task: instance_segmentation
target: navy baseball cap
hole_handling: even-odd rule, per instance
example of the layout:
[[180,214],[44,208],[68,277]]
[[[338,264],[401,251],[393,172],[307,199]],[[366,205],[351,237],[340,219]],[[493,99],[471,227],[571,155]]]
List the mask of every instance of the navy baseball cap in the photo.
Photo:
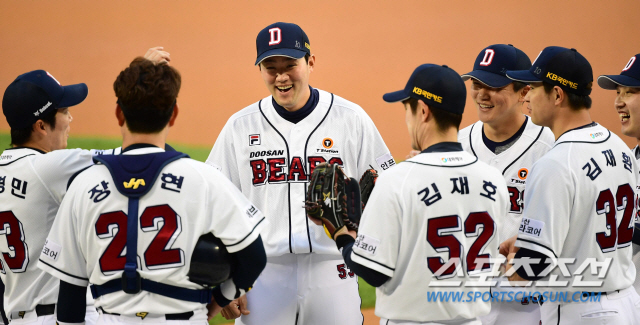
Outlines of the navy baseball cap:
[[404,89],[383,95],[383,99],[387,102],[391,103],[405,100],[411,98],[422,100],[429,105],[456,114],[462,114],[464,110],[466,99],[466,88],[463,81],[458,73],[446,65],[424,64],[416,68],[410,77]]
[[3,112],[9,125],[13,129],[22,129],[30,126],[43,116],[47,115],[51,111],[76,105],[80,103],[87,97],[88,91],[87,85],[83,83],[65,86],[61,86],[59,82],[50,74],[43,70],[36,70],[18,76],[7,88],[4,93],[2,104]]
[[585,57],[578,53],[576,49],[568,49],[563,47],[551,46],[544,49],[538,56],[529,70],[519,70],[513,71],[509,69],[506,73],[507,77],[513,80],[526,83],[539,82],[543,81],[559,87],[568,92],[578,95],[589,95],[592,89],[593,75],[592,69],[590,64]]
[[626,87],[636,88],[640,87],[640,53],[631,58],[623,69],[620,75],[602,75],[598,77],[597,81],[599,86],[604,89],[615,90],[618,85]]
[[501,88],[513,82],[514,81],[506,77],[506,70],[528,70],[531,66],[531,62],[529,58],[524,52],[510,44],[506,45],[502,44],[496,44],[484,48],[477,57],[472,71],[461,76],[464,81],[473,78],[486,85],[493,88]]
[[260,31],[256,39],[257,58],[255,64],[256,66],[265,59],[274,56],[283,56],[295,59],[299,59],[310,53],[310,43],[308,38],[304,31],[297,25],[291,23],[277,22],[266,27]]

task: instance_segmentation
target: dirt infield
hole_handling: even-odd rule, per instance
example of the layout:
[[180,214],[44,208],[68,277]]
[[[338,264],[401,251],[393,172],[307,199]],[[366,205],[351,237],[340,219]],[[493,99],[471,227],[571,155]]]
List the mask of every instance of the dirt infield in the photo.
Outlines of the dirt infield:
[[[310,37],[313,52],[317,57],[317,66],[311,77],[311,85],[335,93],[361,105],[372,117],[395,156],[402,159],[409,148],[401,105],[386,104],[380,99],[383,93],[402,88],[412,70],[423,62],[447,64],[461,74],[471,70],[475,57],[482,48],[493,43],[511,43],[523,49],[533,60],[543,47],[550,45],[575,47],[591,61],[595,74],[618,73],[631,56],[639,52],[637,32],[640,28],[635,1],[611,1],[585,0],[516,2],[504,0],[476,1],[298,1],[150,1],[99,1],[62,0],[58,1],[0,1],[0,55],[2,62],[0,73],[0,89],[4,89],[18,74],[35,69],[46,69],[63,83],[87,82],[90,96],[81,107],[72,110],[75,120],[72,126],[72,135],[120,135],[112,115],[115,102],[112,85],[119,71],[134,57],[143,54],[150,46],[163,45],[172,53],[173,63],[183,74],[183,86],[178,102],[181,109],[177,126],[171,132],[170,141],[211,146],[228,117],[236,111],[268,94],[255,66],[255,36],[260,29],[275,21],[297,22]],[[594,101],[593,118],[619,133],[617,118],[613,111],[614,92],[603,90],[596,86],[592,94]],[[474,107],[469,99],[462,126],[470,124],[478,118]],[[9,130],[6,122],[1,118],[0,130]]]

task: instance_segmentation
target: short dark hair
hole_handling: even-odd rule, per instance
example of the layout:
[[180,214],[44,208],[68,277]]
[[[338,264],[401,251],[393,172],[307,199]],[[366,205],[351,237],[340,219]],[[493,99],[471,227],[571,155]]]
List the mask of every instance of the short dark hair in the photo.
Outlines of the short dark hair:
[[[438,130],[442,133],[446,132],[449,128],[454,127],[458,130],[462,119],[462,114],[457,114],[446,111],[442,109],[431,106],[428,107],[435,119]],[[416,114],[418,106],[418,100],[414,98],[408,98],[408,102],[412,111],[412,114]]]
[[[17,129],[11,128],[10,133],[11,141],[11,145],[17,146],[21,146],[25,144],[30,140],[33,129],[33,124],[25,128]],[[49,125],[54,130],[56,126],[56,115],[58,110],[56,109],[45,113],[40,119],[45,123]]]
[[[573,110],[579,110],[583,108],[590,109],[592,105],[592,99],[587,95],[578,95],[565,91],[566,96],[567,95],[569,107]],[[551,84],[543,81],[543,85],[546,95],[550,94],[555,86]],[[590,85],[587,87],[589,88],[592,86]]]
[[125,118],[128,129],[134,133],[158,133],[166,127],[171,117],[181,85],[181,75],[176,69],[165,63],[156,64],[142,57],[138,57],[132,61],[130,65],[120,73],[113,85],[116,96]]
[[[307,64],[308,64],[310,56],[310,54],[306,53],[308,54],[305,54],[304,58]],[[258,65],[258,66],[261,71],[261,68],[262,60]]]
[[513,81],[512,84],[513,84],[513,88],[514,92],[518,92],[519,91],[525,87],[528,86],[526,85],[528,84],[517,81]]

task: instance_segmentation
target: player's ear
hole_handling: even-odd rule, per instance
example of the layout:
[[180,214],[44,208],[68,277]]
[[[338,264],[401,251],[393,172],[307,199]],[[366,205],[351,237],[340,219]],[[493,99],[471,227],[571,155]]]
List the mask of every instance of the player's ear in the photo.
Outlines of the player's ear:
[[520,96],[518,100],[520,102],[524,102],[525,97],[529,91],[530,91],[531,87],[530,85],[527,85],[519,91],[519,96]]
[[312,72],[314,68],[315,64],[315,54],[314,56],[313,54],[309,56],[308,64],[310,72]]
[[558,105],[562,105],[561,104],[566,97],[566,94],[563,89],[562,89],[558,86],[554,86],[553,90],[551,95],[555,97],[553,97],[554,101],[554,104]]
[[421,100],[418,100],[418,110],[421,112],[422,116],[421,115],[422,122],[427,122],[430,117],[431,113],[429,106]]
[[169,121],[169,125],[171,128],[174,124],[179,112],[179,108],[177,103],[176,103],[173,109],[172,115]]
[[124,115],[121,108],[119,104],[118,103],[115,110],[115,114],[118,121],[118,125],[121,127],[124,125],[125,121]]

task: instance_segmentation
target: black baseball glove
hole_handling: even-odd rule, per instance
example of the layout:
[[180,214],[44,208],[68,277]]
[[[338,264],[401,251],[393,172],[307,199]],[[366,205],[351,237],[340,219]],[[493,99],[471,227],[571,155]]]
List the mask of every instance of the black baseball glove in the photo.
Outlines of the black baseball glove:
[[363,211],[366,205],[375,185],[378,175],[377,171],[371,168],[365,171],[360,180],[359,185],[361,195],[362,207]]
[[360,191],[358,183],[355,179],[347,177],[342,169],[336,164],[323,163],[316,166],[311,176],[306,196],[305,207],[308,217],[313,220],[316,224],[322,224],[328,236],[332,239],[335,233],[343,227],[357,231],[361,213]]

